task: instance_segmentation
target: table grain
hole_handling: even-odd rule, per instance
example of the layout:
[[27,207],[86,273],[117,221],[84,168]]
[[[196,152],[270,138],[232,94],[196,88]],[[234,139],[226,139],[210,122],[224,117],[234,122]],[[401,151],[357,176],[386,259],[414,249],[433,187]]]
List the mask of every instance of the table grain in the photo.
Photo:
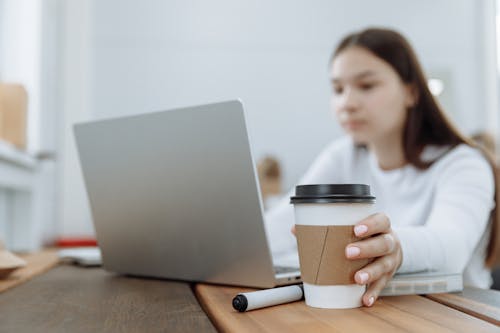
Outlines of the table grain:
[[188,283],[151,279],[144,279],[117,275],[107,272],[100,268],[84,268],[67,265],[61,265],[15,288],[6,291],[0,295],[0,332],[174,332],[217,332],[201,308]]
[[431,294],[426,296],[428,298],[440,303],[471,315],[494,324],[500,326],[500,291],[487,289],[483,289],[471,287],[465,287],[463,291],[455,293]]
[[344,332],[348,333],[357,332],[434,332],[499,332],[500,328],[484,320],[418,295],[383,297],[378,300],[372,308],[363,307],[354,309],[319,309],[306,306],[304,301],[300,301],[272,307],[240,313],[234,310],[231,305],[232,298],[239,292],[251,291],[251,289],[219,286],[204,284],[199,284],[194,288],[200,302],[220,332],[337,332]]

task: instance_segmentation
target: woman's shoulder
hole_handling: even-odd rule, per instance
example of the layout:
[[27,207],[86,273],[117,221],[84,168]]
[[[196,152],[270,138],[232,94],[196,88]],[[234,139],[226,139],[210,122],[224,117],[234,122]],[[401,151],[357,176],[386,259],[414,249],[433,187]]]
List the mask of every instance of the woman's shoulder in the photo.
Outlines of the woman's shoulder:
[[489,167],[489,163],[485,156],[479,149],[463,143],[452,148],[444,147],[428,147],[424,152],[423,159],[430,158],[435,158],[437,159],[435,163],[438,166],[448,165],[458,163],[466,163],[481,164]]
[[483,153],[478,149],[466,144],[460,144],[450,149],[435,149],[434,152],[437,153],[441,152],[441,156],[434,162],[431,168],[437,171],[437,173],[441,174],[440,178],[442,182],[452,178],[469,178],[479,182],[481,178],[486,182],[493,182],[493,170],[492,166]]

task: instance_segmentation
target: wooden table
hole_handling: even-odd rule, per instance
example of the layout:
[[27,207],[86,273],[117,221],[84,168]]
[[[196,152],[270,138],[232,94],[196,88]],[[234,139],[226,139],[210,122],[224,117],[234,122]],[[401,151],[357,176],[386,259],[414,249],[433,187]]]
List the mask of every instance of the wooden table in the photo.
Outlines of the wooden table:
[[[436,301],[427,297],[414,295],[408,296],[384,297],[378,300],[373,307],[343,310],[319,309],[306,306],[303,301],[297,302],[241,313],[232,309],[231,300],[237,293],[251,289],[218,286],[203,284],[198,284],[195,289],[198,299],[219,331],[226,332],[359,332],[500,332],[500,328],[491,322],[500,308],[476,301],[476,314],[483,311],[478,305],[483,305],[485,309],[494,310],[482,318],[469,312],[470,305],[463,294],[454,295],[454,301],[462,306],[461,310],[444,304],[445,300]],[[491,290],[494,300],[499,301],[500,293]],[[452,294],[434,295],[438,298],[447,297]]]
[[494,290],[489,290],[467,287],[461,293],[433,294],[426,296],[428,298],[466,313],[494,324],[500,327],[500,291]]
[[0,332],[7,332],[211,332],[217,332],[199,305],[188,283],[149,279],[142,279],[115,275],[100,268],[83,268],[67,265],[61,265],[23,284],[10,289],[0,294]]
[[500,292],[467,288],[463,293],[416,296],[384,297],[372,307],[346,310],[326,310],[307,307],[303,301],[242,313],[232,310],[231,300],[237,293],[250,289],[200,284],[193,286],[189,283],[121,276],[107,272],[100,268],[84,268],[68,265],[59,265],[47,272],[28,281],[0,293],[0,332],[217,332],[341,332],[496,332],[500,331]]

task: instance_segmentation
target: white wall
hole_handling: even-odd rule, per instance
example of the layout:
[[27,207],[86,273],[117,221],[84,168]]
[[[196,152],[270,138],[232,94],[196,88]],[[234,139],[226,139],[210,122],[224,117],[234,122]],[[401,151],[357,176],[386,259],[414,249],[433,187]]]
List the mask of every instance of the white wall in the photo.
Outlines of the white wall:
[[[268,153],[278,154],[287,166],[285,184],[291,185],[323,144],[338,133],[330,119],[328,107],[329,93],[326,66],[332,47],[345,32],[372,24],[397,27],[412,40],[427,69],[439,72],[450,72],[455,98],[452,113],[465,131],[472,131],[484,127],[483,77],[478,73],[477,62],[481,59],[480,8],[474,0],[402,2],[396,0],[375,2],[355,1],[292,2],[288,1],[214,1],[142,1],[139,7],[135,1],[97,1],[94,10],[94,93],[93,108],[95,117],[136,113],[229,98],[240,97],[246,102],[252,130],[256,157]],[[306,136],[299,134],[313,130],[315,135]]]
[[254,152],[257,159],[269,153],[278,156],[284,168],[284,185],[289,188],[305,170],[313,158],[328,141],[341,134],[330,113],[327,62],[335,44],[347,32],[371,25],[382,25],[398,29],[411,40],[428,73],[441,74],[450,81],[445,104],[461,129],[469,133],[486,127],[494,112],[487,113],[486,107],[492,108],[492,93],[485,85],[495,73],[495,65],[484,61],[490,51],[484,36],[484,22],[494,18],[495,13],[483,9],[492,7],[493,0],[425,0],[414,2],[393,0],[373,1],[354,0],[344,1],[221,1],[102,0],[98,1],[67,2],[65,65],[65,130],[63,150],[66,155],[61,195],[64,201],[61,215],[65,233],[91,232],[83,199],[81,182],[72,140],[66,128],[76,120],[138,113],[241,97],[247,108]]
[[90,212],[76,150],[72,129],[73,123],[89,120],[92,116],[92,101],[91,88],[94,83],[91,78],[94,69],[91,54],[93,47],[90,43],[93,27],[90,23],[91,19],[92,1],[71,1],[59,0],[60,15],[62,19],[60,23],[62,31],[59,42],[61,58],[60,67],[60,111],[58,125],[59,138],[58,145],[58,164],[60,177],[57,192],[59,205],[58,216],[59,232],[61,236],[80,236],[93,235],[94,231],[91,223]]
[[4,0],[0,0],[0,50],[3,49],[4,49],[4,28],[5,24],[2,22],[5,22],[4,15],[5,17],[5,5]]

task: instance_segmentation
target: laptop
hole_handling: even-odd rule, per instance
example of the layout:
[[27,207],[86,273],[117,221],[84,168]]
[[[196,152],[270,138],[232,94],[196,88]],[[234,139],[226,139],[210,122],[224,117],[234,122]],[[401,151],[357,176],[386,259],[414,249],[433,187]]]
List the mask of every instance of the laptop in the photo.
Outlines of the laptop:
[[300,282],[299,267],[274,267],[264,227],[263,208],[255,166],[252,156],[242,103],[238,100],[76,124],[74,130],[82,170],[104,268],[121,274],[263,288]]

